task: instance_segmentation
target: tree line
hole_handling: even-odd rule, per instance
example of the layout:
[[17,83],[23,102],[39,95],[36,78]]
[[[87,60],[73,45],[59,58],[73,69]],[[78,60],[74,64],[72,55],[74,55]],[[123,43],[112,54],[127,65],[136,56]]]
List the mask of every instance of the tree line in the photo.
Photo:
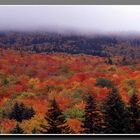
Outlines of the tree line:
[[[132,96],[130,97],[129,104],[126,105],[123,101],[118,91],[114,86],[111,91],[108,94],[108,95],[105,100],[104,100],[100,110],[98,109],[96,99],[93,95],[89,94],[88,93],[85,97],[85,110],[84,108],[85,113],[82,120],[81,130],[80,134],[126,134],[130,133],[133,134],[140,133],[140,114],[139,101],[138,97],[137,92],[134,92]],[[62,111],[61,111],[57,102],[55,98],[54,99],[50,101],[50,106],[45,116],[45,120],[47,121],[47,125],[43,124],[40,125],[41,130],[33,129],[32,132],[34,134],[42,133],[43,134],[75,134],[74,130],[68,126],[67,121],[64,116]],[[23,134],[25,133],[23,129],[19,125],[23,120],[28,119],[29,119],[35,115],[35,112],[33,108],[26,107],[23,103],[16,103],[13,107],[12,111],[9,115],[9,119],[14,119],[18,122],[17,123],[16,127],[9,133],[16,134]]]
[[46,53],[59,52],[63,52],[73,54],[77,54],[81,53],[106,57],[110,56],[127,56],[129,60],[127,61],[130,63],[129,61],[135,61],[133,60],[139,58],[139,53],[140,39],[137,37],[135,38],[119,36],[107,35],[88,36],[84,35],[72,34],[62,34],[58,33],[42,32],[9,32],[3,31],[5,32],[0,32],[0,48],[6,48],[4,49],[12,48],[16,50],[21,50],[38,53]]

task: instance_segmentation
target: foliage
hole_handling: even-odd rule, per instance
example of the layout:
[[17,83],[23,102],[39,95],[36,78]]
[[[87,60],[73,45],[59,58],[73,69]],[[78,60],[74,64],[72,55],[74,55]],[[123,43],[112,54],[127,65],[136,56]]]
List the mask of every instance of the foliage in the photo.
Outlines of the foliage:
[[23,103],[18,103],[16,102],[13,107],[12,110],[13,111],[9,114],[9,118],[12,119],[14,119],[19,122],[22,122],[22,120],[27,119],[29,119],[34,116],[35,112],[33,109],[33,108],[26,107]]
[[81,96],[83,92],[81,89],[77,89],[73,94],[72,96],[73,98],[77,98],[81,97]]
[[[115,44],[111,47],[105,45],[105,49],[111,54],[106,56],[112,60],[113,64],[112,66],[104,61],[107,60],[103,57],[87,55],[83,52],[83,54],[77,54],[80,51],[74,47],[69,49],[70,45],[64,46],[63,47],[68,49],[70,53],[72,52],[76,54],[70,54],[66,53],[64,48],[63,53],[56,53],[55,47],[51,48],[48,44],[43,48],[48,50],[52,53],[35,53],[34,48],[38,52],[42,52],[42,48],[40,45],[30,46],[26,46],[27,50],[22,50],[22,52],[17,49],[20,47],[25,47],[17,45],[16,50],[10,49],[3,49],[3,46],[1,46],[0,53],[3,53],[0,57],[0,119],[2,124],[2,128],[0,130],[3,133],[7,133],[14,128],[14,124],[16,123],[17,119],[13,118],[15,117],[9,118],[16,101],[18,103],[19,108],[23,108],[19,104],[23,103],[26,109],[32,107],[36,114],[26,119],[20,118],[20,126],[24,131],[26,133],[31,133],[34,128],[36,129],[37,133],[40,133],[39,129],[41,124],[48,126],[48,121],[44,121],[45,113],[48,113],[49,103],[49,99],[55,98],[63,115],[66,124],[70,125],[70,128],[74,129],[75,133],[80,133],[82,130],[80,126],[84,120],[85,111],[84,110],[86,101],[84,103],[83,97],[90,93],[94,97],[95,97],[97,109],[94,113],[95,117],[93,118],[94,122],[94,133],[106,133],[105,125],[107,118],[104,121],[104,113],[101,112],[104,111],[100,108],[108,97],[112,95],[110,92],[116,86],[118,89],[120,98],[123,103],[124,108],[128,107],[129,114],[133,114],[129,109],[130,105],[130,100],[131,96],[135,93],[137,94],[138,101],[137,103],[135,99],[136,104],[139,104],[140,82],[140,74],[139,55],[133,60],[138,63],[133,63],[133,65],[122,65],[123,56],[127,55],[126,61],[132,63],[132,59],[130,59],[129,54],[131,45],[125,47],[124,43],[119,46]],[[116,103],[119,103],[114,94],[114,100],[112,96],[112,102],[108,103],[108,108],[113,105],[113,101],[116,99]],[[137,131],[129,129],[128,133],[131,132],[137,133]],[[123,54],[124,55],[119,55],[119,48]],[[91,53],[99,53],[97,51],[95,52],[88,52]],[[29,49],[32,49],[32,51],[28,52]],[[126,126],[131,125],[126,123]],[[138,55],[139,53],[138,48],[137,53]],[[106,54],[105,50],[103,54]],[[126,47],[128,50],[126,51]],[[121,119],[125,122],[125,120]]]
[[110,88],[113,88],[114,86],[113,82],[105,78],[100,77],[96,79],[96,81],[95,85],[98,86]]
[[72,132],[69,127],[65,124],[66,122],[62,113],[58,106],[58,104],[57,104],[55,99],[54,98],[51,102],[51,104],[47,114],[46,114],[45,118],[48,123],[48,126],[46,126],[42,124],[41,126],[44,130],[40,132],[44,133],[55,134],[70,133]]
[[75,118],[79,119],[83,119],[82,118],[84,115],[84,110],[77,108],[72,108],[70,109],[69,109],[63,112],[64,116],[67,118],[75,119]]
[[23,92],[22,94],[21,92],[20,98],[27,97],[32,97],[36,96],[34,93],[30,92]]
[[86,96],[86,99],[85,112],[84,119],[82,127],[83,129],[82,133],[85,133],[90,134],[94,133],[94,124],[93,119],[95,116],[94,117],[94,112],[96,109],[96,107],[95,98],[93,97],[89,94]]
[[128,133],[129,131],[130,122],[129,118],[129,114],[127,109],[118,92],[116,88],[111,91],[106,99],[104,104],[103,107],[104,118],[106,125],[105,133],[117,134],[124,133]]

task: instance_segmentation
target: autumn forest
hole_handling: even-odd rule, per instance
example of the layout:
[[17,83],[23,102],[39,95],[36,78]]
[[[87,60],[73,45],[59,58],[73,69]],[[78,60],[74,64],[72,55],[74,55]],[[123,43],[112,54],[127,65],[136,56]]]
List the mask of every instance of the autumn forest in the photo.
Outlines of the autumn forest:
[[64,34],[45,32],[0,32],[0,133],[3,134],[136,134],[140,133],[140,73],[140,39],[139,37],[107,35],[92,36],[88,36],[69,34]]

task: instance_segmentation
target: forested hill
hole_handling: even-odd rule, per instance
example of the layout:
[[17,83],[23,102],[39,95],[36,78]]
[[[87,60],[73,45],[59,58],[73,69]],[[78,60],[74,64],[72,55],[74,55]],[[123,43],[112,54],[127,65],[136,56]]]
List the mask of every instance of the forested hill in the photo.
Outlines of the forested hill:
[[63,52],[73,54],[83,53],[92,55],[103,56],[112,57],[116,56],[127,57],[132,60],[140,59],[140,37],[136,36],[136,37],[127,36],[127,37],[123,36],[107,35],[93,35],[88,36],[78,35],[71,34],[71,35],[66,34],[62,34],[45,32],[0,32],[0,47],[5,48],[13,48],[15,49],[28,51],[40,53],[61,52]]

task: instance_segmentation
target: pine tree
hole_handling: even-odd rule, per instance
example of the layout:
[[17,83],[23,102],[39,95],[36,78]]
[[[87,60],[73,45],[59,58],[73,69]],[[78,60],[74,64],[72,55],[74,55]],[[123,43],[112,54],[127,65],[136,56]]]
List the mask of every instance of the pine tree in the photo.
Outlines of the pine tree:
[[129,116],[128,111],[118,92],[116,88],[113,88],[111,92],[109,94],[103,105],[104,120],[106,124],[106,129],[105,133],[112,133],[110,134],[115,133],[115,134],[128,133],[129,131]]
[[34,116],[35,112],[33,109],[33,108],[24,107],[26,106],[22,103],[18,103],[16,102],[13,107],[12,110],[13,111],[9,114],[9,118],[12,119],[14,119],[19,122],[22,122],[22,120],[27,119],[29,119]]
[[61,111],[58,106],[58,104],[57,104],[55,99],[54,98],[51,102],[50,108],[48,109],[48,113],[46,113],[45,119],[48,123],[47,127],[46,125],[41,125],[41,128],[44,130],[39,132],[43,133],[54,134],[62,134],[73,133],[73,132],[66,123],[65,119]]
[[107,63],[111,65],[113,64],[111,57],[108,57],[108,59]]
[[15,134],[24,134],[24,132],[22,128],[20,128],[18,122],[16,126],[13,130],[12,129],[10,133]]
[[130,120],[130,133],[140,133],[140,112],[139,101],[138,97],[136,93],[132,93],[134,94],[131,96],[129,104],[130,104],[129,108]]
[[95,111],[96,106],[95,102],[95,98],[94,98],[89,94],[88,94],[85,99],[86,104],[85,107],[85,113],[83,123],[81,127],[83,128],[82,132],[80,133],[92,134],[94,130],[93,118],[94,116],[93,112]]
[[103,117],[103,113],[99,110],[95,111],[94,110],[93,116],[94,114],[93,121],[93,133],[99,134],[103,134],[105,129],[105,123]]

